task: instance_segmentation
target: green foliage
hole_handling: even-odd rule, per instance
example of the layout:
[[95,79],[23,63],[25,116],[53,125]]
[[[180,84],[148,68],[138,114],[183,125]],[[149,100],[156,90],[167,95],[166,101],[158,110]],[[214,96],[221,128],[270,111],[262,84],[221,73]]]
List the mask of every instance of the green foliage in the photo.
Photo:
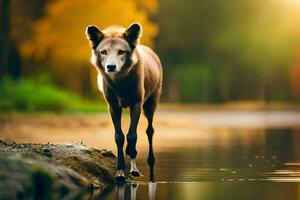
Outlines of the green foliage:
[[[164,87],[162,100],[166,101],[215,103],[220,102],[252,100],[265,101],[299,101],[300,93],[300,86],[299,75],[293,72],[300,72],[300,28],[299,24],[300,16],[299,0],[212,0],[208,1],[202,0],[117,0],[111,1],[85,0],[63,1],[65,0],[50,1],[42,0],[38,2],[31,0],[26,4],[24,0],[12,1],[11,14],[11,31],[12,45],[17,47],[22,61],[22,72],[32,76],[38,73],[51,73],[53,78],[62,86],[88,97],[98,97],[95,71],[89,61],[91,52],[84,31],[87,24],[96,24],[102,29],[115,23],[126,27],[134,21],[139,21],[143,27],[142,43],[156,49],[163,64],[164,72]],[[34,111],[39,110],[70,111],[90,111],[97,110],[98,104],[92,104],[77,100],[69,100],[74,95],[57,89],[48,84],[43,88],[25,82],[25,86],[16,85],[14,91],[8,91],[9,97],[0,97],[0,110],[13,110]],[[37,95],[30,90],[39,91]],[[18,90],[23,93],[14,92]]]
[[206,102],[212,99],[211,95],[207,93],[213,86],[211,70],[207,66],[199,64],[188,64],[186,65],[181,65],[176,67],[176,78],[178,82],[179,86],[179,100],[183,102]]
[[75,112],[79,111],[83,112],[104,110],[104,106],[99,103],[92,103],[86,102],[80,97],[72,93],[66,91],[55,86],[48,81],[44,78],[41,78],[33,80],[20,80],[16,81],[6,78],[0,82],[0,112],[3,111],[9,112],[9,111],[32,112],[38,112],[42,111],[51,112]]
[[217,69],[213,68],[211,65],[198,63],[200,64],[181,64],[172,68],[172,76],[165,80],[169,84],[163,88],[166,91],[172,90],[171,94],[177,94],[174,100],[180,102],[203,103],[219,103],[231,101],[242,101],[246,99],[251,100],[260,100],[260,99],[268,101],[268,98],[277,101],[282,101],[297,102],[297,100],[287,88],[290,87],[287,73],[284,69],[280,68],[276,70],[273,70],[267,75],[261,73],[254,68],[236,68],[228,66],[224,63]]
[[[299,56],[300,36],[300,29],[297,23],[300,19],[300,12],[299,5],[293,5],[292,1],[284,3],[286,1],[273,1],[247,0],[243,1],[233,0],[224,1],[220,0],[203,1],[185,0],[161,0],[157,19],[160,29],[160,33],[157,38],[158,50],[164,66],[166,78],[174,76],[180,78],[177,82],[179,90],[179,101],[188,102],[221,102],[241,100],[283,100],[290,101],[295,99],[294,92],[291,87],[290,73],[292,65]],[[202,91],[206,94],[201,95]]]

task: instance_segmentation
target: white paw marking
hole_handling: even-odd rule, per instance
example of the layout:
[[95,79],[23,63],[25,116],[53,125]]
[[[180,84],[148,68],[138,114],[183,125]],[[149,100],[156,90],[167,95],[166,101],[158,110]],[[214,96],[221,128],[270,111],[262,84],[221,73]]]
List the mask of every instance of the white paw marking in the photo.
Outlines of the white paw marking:
[[131,159],[131,165],[130,172],[134,171],[139,172],[139,171],[136,165],[136,160],[135,159]]
[[124,170],[118,170],[116,174],[116,177],[121,177],[119,176],[125,177],[125,175]]

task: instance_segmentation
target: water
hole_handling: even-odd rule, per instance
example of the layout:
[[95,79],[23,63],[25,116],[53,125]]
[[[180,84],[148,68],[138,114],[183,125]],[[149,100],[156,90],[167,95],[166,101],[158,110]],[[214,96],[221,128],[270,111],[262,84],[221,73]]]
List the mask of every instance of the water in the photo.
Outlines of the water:
[[[156,161],[155,169],[156,183],[148,183],[145,181],[139,181],[116,187],[112,189],[106,197],[108,199],[129,199],[136,196],[136,199],[151,199],[149,195],[155,196],[158,199],[271,199],[300,199],[300,151],[299,146],[300,140],[300,130],[296,129],[258,129],[220,128],[220,129],[210,129],[210,137],[195,144],[195,140],[185,141],[175,147],[156,152]],[[142,170],[148,178],[146,159],[144,155],[140,155],[138,162]],[[154,186],[156,190],[152,190]]]
[[[153,197],[152,199],[172,199],[177,200],[187,199],[196,200],[201,199],[205,200],[220,199],[220,200],[227,199],[243,199],[247,200],[260,199],[287,200],[292,199],[299,199],[299,185],[292,183],[275,183],[271,182],[267,183],[263,182],[223,182],[213,181],[209,182],[203,181],[198,182],[169,183],[155,183],[156,191],[152,193]],[[135,199],[131,197],[136,197],[136,199],[151,199],[148,192],[152,189],[150,184],[139,183],[134,186],[131,184],[126,184],[123,186],[117,186],[114,188],[107,194],[100,196],[100,199]],[[134,195],[134,187],[136,187],[136,192]]]
[[[146,134],[143,133],[146,127],[145,120],[141,121],[137,147],[138,151],[137,164],[144,176],[130,181],[123,185],[109,186],[101,193],[95,192],[94,196],[98,199],[220,199],[268,199],[272,200],[283,199],[300,200],[300,114],[295,112],[223,112],[165,113],[159,113],[156,123],[156,131],[154,139],[154,148],[156,160],[155,169],[155,183],[148,182],[149,174],[149,168],[147,164],[148,147]],[[68,125],[69,117],[61,117],[51,116],[43,120],[39,117],[30,119],[23,123],[21,119],[15,119],[13,124],[5,123],[0,126],[1,138],[23,142],[60,142],[80,141],[96,147],[115,149],[109,117],[105,114],[100,116],[87,116],[73,119]],[[52,118],[53,125],[44,127],[44,122],[48,122]],[[128,121],[128,117],[124,118],[125,125]],[[19,137],[16,137],[15,133],[19,131]],[[31,132],[33,125],[36,132]]]

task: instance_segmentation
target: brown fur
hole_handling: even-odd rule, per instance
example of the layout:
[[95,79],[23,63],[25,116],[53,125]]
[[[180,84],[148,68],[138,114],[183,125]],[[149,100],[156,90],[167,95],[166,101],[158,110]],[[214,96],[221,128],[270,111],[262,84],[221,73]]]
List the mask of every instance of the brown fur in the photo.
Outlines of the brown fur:
[[149,47],[141,45],[139,43],[141,32],[141,28],[139,24],[132,24],[127,30],[119,27],[111,27],[102,31],[97,32],[96,27],[88,27],[87,32],[88,37],[91,41],[94,53],[97,51],[97,45],[101,46],[101,42],[122,42],[126,41],[129,45],[131,50],[126,57],[126,61],[120,72],[119,72],[112,77],[105,72],[105,66],[101,66],[101,63],[98,59],[96,63],[96,68],[103,78],[103,93],[109,107],[113,123],[114,123],[116,137],[115,138],[118,149],[118,169],[123,171],[125,166],[124,163],[123,150],[124,136],[121,127],[121,117],[122,107],[130,107],[130,113],[131,121],[127,136],[127,143],[126,153],[133,159],[135,158],[137,153],[135,148],[136,144],[137,136],[136,130],[142,108],[148,121],[147,133],[149,141],[149,151],[148,162],[150,166],[150,180],[153,175],[154,158],[152,146],[152,138],[154,130],[152,124],[154,113],[158,103],[162,87],[162,67],[158,56]]
[[104,78],[104,95],[108,103],[116,102],[113,103],[123,107],[131,106],[137,103],[143,103],[152,95],[158,100],[161,92],[162,78],[162,70],[160,62],[158,58],[151,49],[145,46],[138,45],[135,50],[133,54],[136,54],[138,62],[132,66],[130,72],[124,76],[121,75],[114,80],[112,80],[102,70],[102,74]]

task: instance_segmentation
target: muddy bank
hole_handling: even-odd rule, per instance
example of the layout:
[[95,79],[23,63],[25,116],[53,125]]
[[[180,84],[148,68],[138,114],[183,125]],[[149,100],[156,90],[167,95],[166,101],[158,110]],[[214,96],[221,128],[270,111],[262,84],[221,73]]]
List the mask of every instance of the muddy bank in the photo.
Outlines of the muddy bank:
[[116,171],[116,157],[109,151],[96,149],[80,144],[24,144],[8,143],[0,140],[0,195],[2,199],[42,199],[63,198],[67,199],[72,198],[92,195],[93,191],[101,191],[105,185],[113,183],[114,175]]

